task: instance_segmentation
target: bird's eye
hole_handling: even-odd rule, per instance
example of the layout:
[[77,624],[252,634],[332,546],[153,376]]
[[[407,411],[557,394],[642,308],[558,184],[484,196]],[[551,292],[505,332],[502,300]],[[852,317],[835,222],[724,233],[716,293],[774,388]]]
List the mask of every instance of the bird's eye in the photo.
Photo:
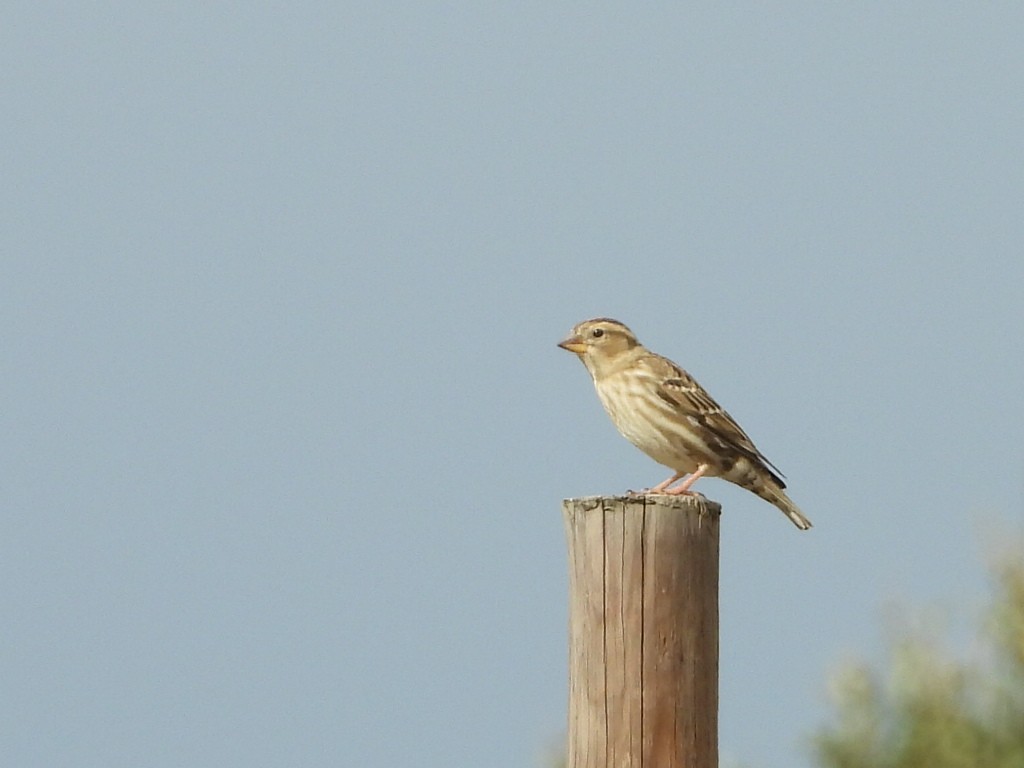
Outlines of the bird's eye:
[[604,334],[604,330],[600,328],[596,328],[592,330],[592,337],[597,338],[601,338]]

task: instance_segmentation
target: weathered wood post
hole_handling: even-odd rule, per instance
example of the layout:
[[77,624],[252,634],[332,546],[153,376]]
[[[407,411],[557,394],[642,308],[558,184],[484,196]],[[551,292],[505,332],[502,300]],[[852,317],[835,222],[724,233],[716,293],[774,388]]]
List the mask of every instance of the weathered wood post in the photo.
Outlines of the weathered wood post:
[[717,768],[718,660],[718,570],[720,505],[695,496],[567,498],[563,503],[570,567],[569,707],[567,768]]

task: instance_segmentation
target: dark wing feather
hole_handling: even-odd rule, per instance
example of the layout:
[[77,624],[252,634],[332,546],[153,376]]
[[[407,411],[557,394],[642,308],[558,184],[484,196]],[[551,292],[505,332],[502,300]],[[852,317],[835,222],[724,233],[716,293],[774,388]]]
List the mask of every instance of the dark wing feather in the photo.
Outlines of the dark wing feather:
[[691,375],[674,363],[653,353],[644,361],[660,379],[658,394],[704,427],[726,447],[736,451],[748,459],[766,466],[779,475],[779,486],[786,487],[781,480],[782,474],[756,447],[751,439],[739,425],[699,384]]

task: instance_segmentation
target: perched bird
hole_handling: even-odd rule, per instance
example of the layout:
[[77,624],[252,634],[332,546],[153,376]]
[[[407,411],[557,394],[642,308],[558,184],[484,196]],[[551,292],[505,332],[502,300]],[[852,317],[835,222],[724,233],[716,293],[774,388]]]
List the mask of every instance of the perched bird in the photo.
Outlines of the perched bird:
[[760,452],[735,420],[684,370],[669,360],[646,349],[629,328],[617,320],[598,318],[579,323],[558,346],[577,355],[590,373],[601,402],[619,432],[634,445],[656,461],[674,470],[673,476],[643,493],[687,494],[695,481],[703,476],[720,477],[750,491],[779,508],[801,530],[809,529],[812,525],[786,494],[781,473]]

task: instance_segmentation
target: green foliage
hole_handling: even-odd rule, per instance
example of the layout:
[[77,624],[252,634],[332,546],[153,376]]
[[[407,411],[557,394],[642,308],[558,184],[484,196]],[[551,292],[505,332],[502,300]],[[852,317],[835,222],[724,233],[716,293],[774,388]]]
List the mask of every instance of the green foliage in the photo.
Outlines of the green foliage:
[[835,723],[819,732],[815,740],[816,761],[823,768],[1024,768],[1024,568],[1023,553],[1019,550],[1014,557],[1006,557],[994,567],[995,594],[979,640],[980,659],[960,662],[940,649],[936,641],[917,632],[892,643],[887,671],[881,672],[862,664],[848,665],[834,680],[837,714]]

